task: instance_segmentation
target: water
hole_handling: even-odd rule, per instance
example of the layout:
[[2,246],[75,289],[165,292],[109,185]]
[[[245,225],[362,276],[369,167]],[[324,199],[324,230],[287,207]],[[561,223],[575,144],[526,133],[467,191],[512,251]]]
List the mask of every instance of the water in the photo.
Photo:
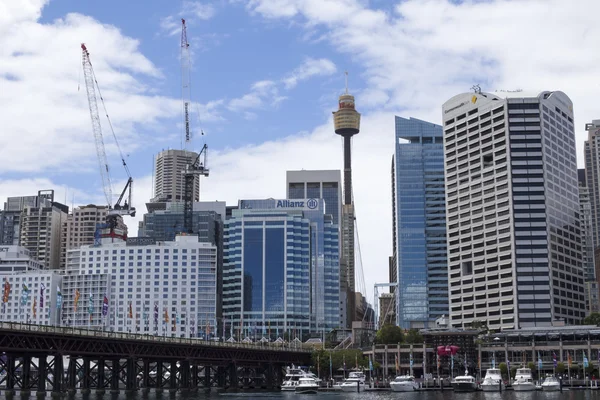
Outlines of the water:
[[[491,392],[455,393],[450,390],[431,392],[408,392],[404,393],[384,392],[345,393],[335,392],[325,392],[314,395],[300,395],[293,393],[269,392],[219,393],[214,392],[207,394],[202,391],[195,393],[183,393],[171,394],[167,392],[159,393],[152,392],[146,393],[139,391],[133,394],[121,393],[117,395],[107,394],[102,396],[98,395],[92,390],[91,394],[85,395],[78,393],[73,396],[65,396],[61,399],[76,400],[200,400],[206,399],[239,400],[261,399],[274,400],[280,399],[291,400],[328,399],[332,400],[343,399],[378,400],[396,399],[407,400],[600,400],[600,390],[580,390],[557,392],[544,392],[540,391],[528,392],[520,392],[506,391],[501,393]],[[13,399],[26,399],[18,394]],[[33,400],[37,397],[33,394],[28,398]],[[0,393],[0,399],[5,399],[4,395]],[[45,399],[51,399],[49,393]]]

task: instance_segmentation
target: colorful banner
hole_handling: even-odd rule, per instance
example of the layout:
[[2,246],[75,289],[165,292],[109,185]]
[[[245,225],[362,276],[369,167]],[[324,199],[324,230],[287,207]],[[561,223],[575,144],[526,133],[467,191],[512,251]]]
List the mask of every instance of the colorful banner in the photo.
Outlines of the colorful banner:
[[106,316],[108,313],[109,304],[109,300],[105,293],[103,299],[102,312],[102,316]]
[[56,306],[59,310],[62,306],[62,302],[63,298],[60,288],[60,287],[57,286],[57,297]]
[[30,290],[29,290],[28,286],[24,283],[22,284],[21,303],[23,306],[26,305],[29,299]]
[[33,318],[36,318],[37,304],[37,300],[34,296],[32,307],[32,310]]
[[42,283],[41,282],[40,291],[40,300],[39,304],[40,310],[43,310],[44,306],[44,293],[46,288],[44,284]]
[[77,288],[75,292],[74,303],[74,310],[76,314],[78,307],[78,302],[80,297],[80,293],[78,289]]
[[554,351],[553,354],[553,367],[556,368],[557,366],[557,357]]
[[155,302],[154,309],[154,323],[156,327],[158,324],[158,315],[159,317],[158,303]]
[[131,300],[129,303],[128,310],[128,318],[131,319],[133,318],[132,304]]

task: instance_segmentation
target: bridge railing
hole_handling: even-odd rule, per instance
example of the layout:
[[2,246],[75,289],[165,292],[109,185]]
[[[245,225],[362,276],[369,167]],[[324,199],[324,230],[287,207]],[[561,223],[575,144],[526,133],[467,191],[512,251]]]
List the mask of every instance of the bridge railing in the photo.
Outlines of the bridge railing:
[[239,348],[283,351],[302,352],[312,351],[314,347],[299,343],[287,342],[283,343],[269,342],[261,342],[251,343],[204,340],[199,338],[191,338],[173,337],[145,334],[105,331],[89,329],[85,329],[77,327],[30,324],[15,322],[5,322],[0,322],[0,329],[5,329],[17,331],[25,331],[47,333],[52,334],[84,336],[88,337],[117,339],[139,341],[164,342],[174,344],[199,345],[232,348]]

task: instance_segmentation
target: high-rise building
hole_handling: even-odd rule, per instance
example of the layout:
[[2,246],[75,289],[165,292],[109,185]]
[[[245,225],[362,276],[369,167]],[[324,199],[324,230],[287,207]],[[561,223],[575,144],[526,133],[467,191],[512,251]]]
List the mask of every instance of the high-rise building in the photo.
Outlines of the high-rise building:
[[585,169],[578,169],[579,194],[580,206],[580,221],[583,253],[583,259],[585,286],[585,296],[587,308],[587,315],[600,311],[599,297],[600,299],[599,287],[596,274],[594,255],[593,229],[591,203],[588,189],[586,179]]
[[[396,200],[395,195],[396,191],[395,158],[395,153],[392,157],[391,168],[391,184],[392,192],[391,190],[392,198],[392,256],[389,257],[388,262],[388,267],[389,283],[397,283],[397,240],[396,233],[397,235],[396,214]],[[390,293],[395,293],[396,287],[392,286],[390,288]]]
[[[288,199],[323,199],[325,204],[325,213],[331,215],[333,219],[333,223],[339,227],[342,213],[342,185],[341,174],[339,170],[302,170],[298,171],[287,171],[286,176],[286,188]],[[340,326],[350,326],[347,313],[347,281],[346,270],[340,270],[340,306]]]
[[44,204],[50,204],[54,198],[54,194],[53,190],[43,190],[38,192],[38,195],[13,197],[8,197],[4,205],[3,211],[0,211],[0,245],[19,245],[20,221],[21,213],[25,207],[38,207]]
[[350,95],[346,86],[346,92],[339,97],[339,106],[338,111],[333,112],[335,133],[343,137],[344,149],[344,195],[342,211],[341,228],[341,257],[340,264],[343,271],[341,275],[345,278],[346,300],[347,298],[346,309],[348,322],[363,319],[355,301],[355,294],[356,290],[355,279],[355,212],[353,200],[352,181],[351,154],[351,149],[352,137],[360,132],[360,115],[355,108],[355,100],[354,96]]
[[[184,177],[183,173],[188,165],[192,164],[198,156],[198,153],[184,150],[164,150],[157,154],[154,163],[153,196],[151,203],[159,203],[179,201],[183,201],[184,197]],[[200,176],[194,177],[193,197],[193,201],[199,201],[199,182]]]
[[323,199],[325,203],[325,212],[332,215],[334,224],[339,225],[342,207],[342,187],[341,174],[339,170],[301,170],[297,171],[286,171],[286,188],[288,199]]
[[590,123],[586,123],[585,129],[588,133],[588,138],[584,143],[584,151],[585,173],[586,185],[588,189],[591,207],[593,244],[594,248],[600,247],[600,120],[594,120]]
[[396,293],[396,316],[398,326],[406,329],[413,328],[428,328],[433,326],[437,318],[448,314],[448,282],[445,199],[443,145],[443,131],[441,126],[413,118],[409,119],[396,117],[395,148],[395,169],[393,201],[395,236],[398,289]]
[[41,270],[45,268],[40,262],[30,256],[30,252],[26,249],[20,246],[10,245],[0,245],[0,274],[6,274]]
[[[217,201],[211,202],[197,202],[193,203],[192,222],[192,234],[197,236],[199,242],[213,244],[217,249],[217,317],[218,331],[222,330],[222,309],[223,239],[224,221],[226,214],[226,203]],[[144,214],[143,220],[139,224],[138,236],[151,238],[157,241],[174,241],[177,234],[183,231],[184,214],[182,201],[165,203],[165,209]]]
[[[62,223],[61,232],[61,244],[60,267],[63,270],[66,266],[66,258],[67,250],[79,247],[85,245],[93,245],[98,224],[105,224],[108,211],[108,206],[87,205],[74,208]],[[122,216],[118,214],[116,230],[127,233],[127,227],[123,221]]]
[[526,96],[521,92],[486,93],[478,91],[455,96],[443,104],[446,198],[451,327],[466,327],[475,321],[483,321],[492,330],[552,325],[557,319],[572,325],[578,323],[585,315],[583,252],[581,244],[580,212],[572,102],[566,94],[558,91]]
[[379,324],[378,328],[380,328],[384,325],[389,324],[394,325],[396,324],[395,307],[395,297],[393,293],[384,293],[379,296]]
[[65,221],[69,210],[67,206],[53,201],[54,195],[54,190],[40,192],[38,197],[40,200],[36,206],[26,205],[21,212],[19,219],[19,244],[29,250],[31,256],[44,264],[47,269],[57,269],[60,267],[61,251],[61,230],[63,221]]
[[331,215],[324,213],[324,201],[315,199],[277,200],[240,200],[238,209],[232,211],[232,217],[226,221],[225,232],[224,277],[224,316],[229,324],[233,324],[236,336],[238,327],[243,327],[245,332],[257,330],[264,336],[270,320],[272,338],[276,331],[289,333],[294,330],[298,336],[310,333],[320,333],[339,327],[339,235],[337,225],[333,224]]
[[[216,324],[217,292],[216,269],[217,248],[209,243],[200,243],[196,236],[177,236],[174,242],[157,242],[149,238],[127,238],[128,241],[104,239],[100,246],[85,246],[68,251],[64,295],[65,312],[62,319],[67,323],[87,325],[91,313],[91,327],[124,332],[138,332],[163,336],[194,337],[218,336]],[[77,290],[80,294],[78,312],[74,306]],[[105,295],[109,306],[103,311]]]

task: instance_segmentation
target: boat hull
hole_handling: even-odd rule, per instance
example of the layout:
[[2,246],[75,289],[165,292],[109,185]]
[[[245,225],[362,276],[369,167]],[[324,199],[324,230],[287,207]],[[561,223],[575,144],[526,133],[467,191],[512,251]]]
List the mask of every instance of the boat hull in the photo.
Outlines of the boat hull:
[[456,392],[473,392],[477,390],[477,385],[474,383],[452,383],[453,389]]
[[535,385],[532,383],[527,383],[523,384],[513,384],[512,386],[514,391],[535,391],[536,389]]
[[481,384],[481,387],[482,391],[491,392],[498,392],[502,390],[502,384],[500,383],[490,383],[488,384]]
[[318,388],[296,388],[295,393],[302,394],[317,394],[318,392]]
[[545,385],[547,386],[542,385],[542,390],[545,391],[559,391],[560,389],[560,385]]
[[340,386],[340,389],[344,392],[363,392],[364,390],[364,385],[346,385],[344,384]]
[[393,392],[407,392],[416,391],[416,388],[411,384],[394,384],[394,382],[390,382],[390,387]]

